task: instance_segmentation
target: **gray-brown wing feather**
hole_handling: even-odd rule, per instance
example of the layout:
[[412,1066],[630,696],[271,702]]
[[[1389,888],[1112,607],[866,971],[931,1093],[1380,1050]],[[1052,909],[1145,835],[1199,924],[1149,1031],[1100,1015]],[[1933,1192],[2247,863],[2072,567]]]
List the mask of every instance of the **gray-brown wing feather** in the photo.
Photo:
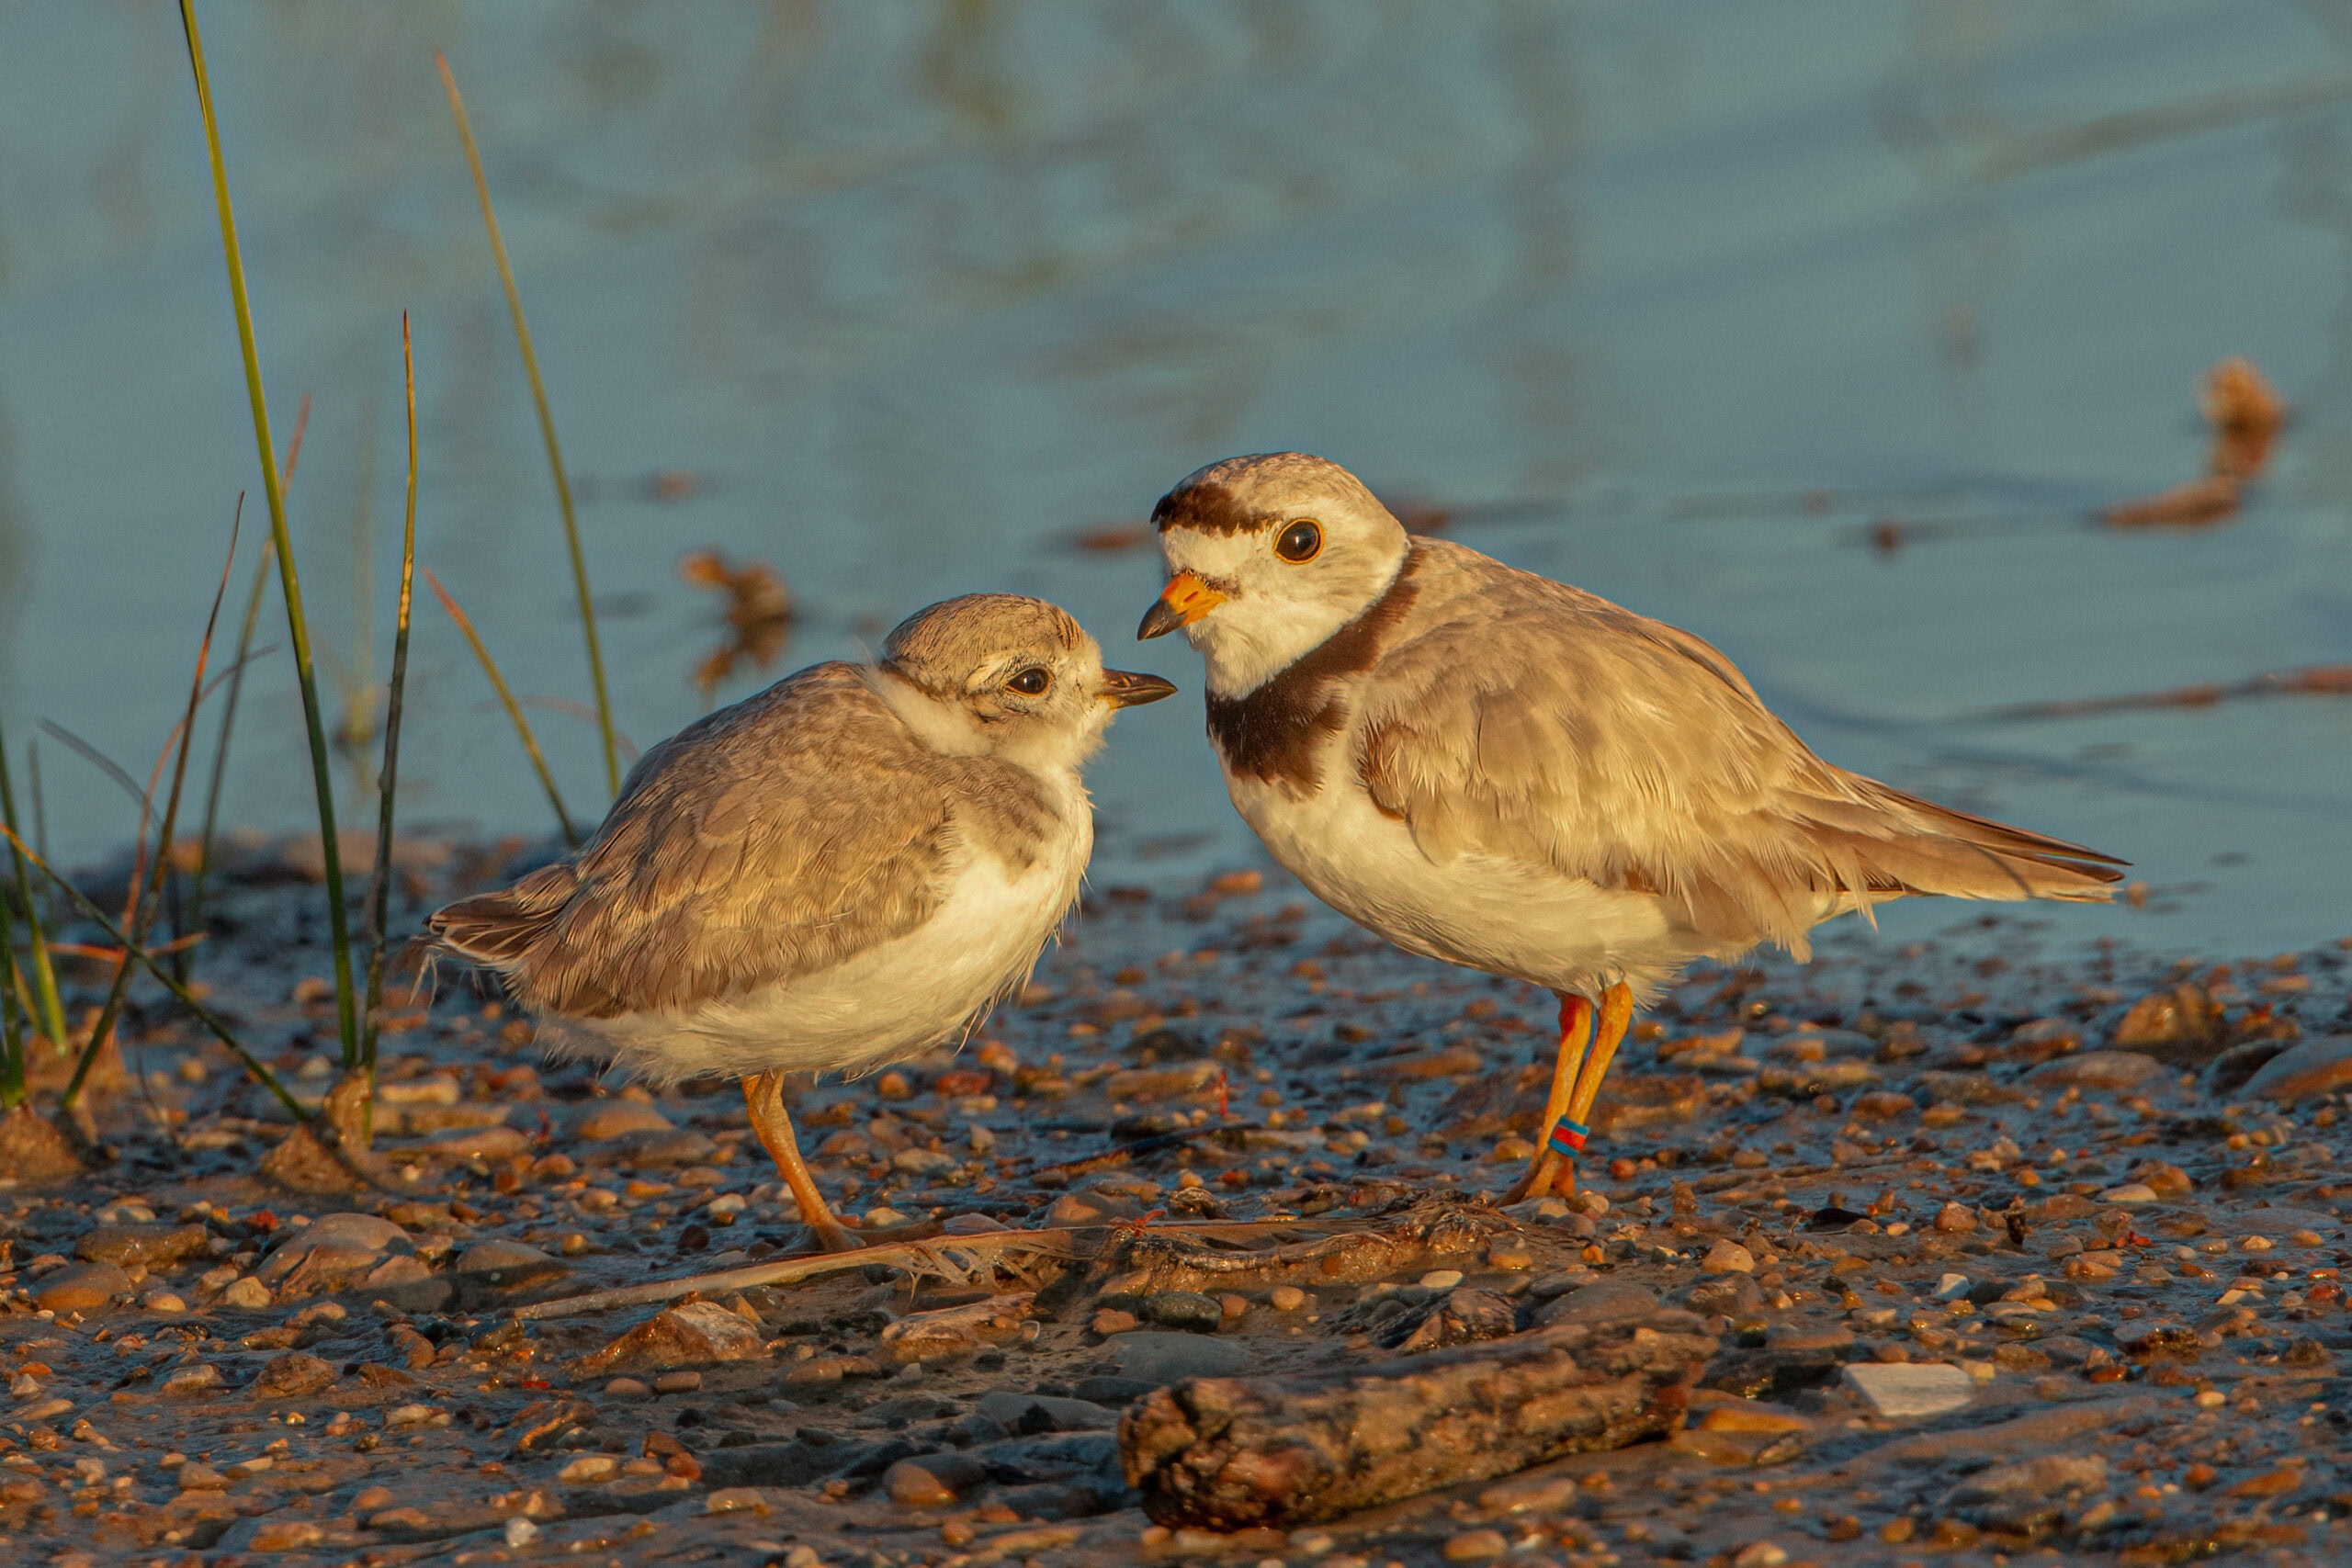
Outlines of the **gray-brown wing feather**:
[[824,969],[919,927],[942,903],[952,874],[977,841],[1019,868],[1032,860],[1055,810],[1033,779],[1017,769],[982,758],[944,757],[921,745],[848,664],[818,665],[690,727],[643,757],[594,838],[572,859],[536,872],[509,889],[458,902],[435,916],[430,928],[444,946],[502,971],[525,1004],[536,1010],[594,1019],[724,999]]
[[1771,939],[1798,951],[1829,899],[1931,893],[1985,897],[2107,898],[2115,863],[2093,851],[1933,805],[1821,761],[1770,713],[1729,660],[1700,639],[1573,588],[1502,566],[1457,545],[1419,542],[1420,600],[1401,640],[1383,652],[1376,679],[1359,688],[1357,771],[1378,807],[1406,821],[1425,851],[1440,859],[1472,851],[1532,862],[1607,886],[1657,893],[1688,928],[1728,947]]

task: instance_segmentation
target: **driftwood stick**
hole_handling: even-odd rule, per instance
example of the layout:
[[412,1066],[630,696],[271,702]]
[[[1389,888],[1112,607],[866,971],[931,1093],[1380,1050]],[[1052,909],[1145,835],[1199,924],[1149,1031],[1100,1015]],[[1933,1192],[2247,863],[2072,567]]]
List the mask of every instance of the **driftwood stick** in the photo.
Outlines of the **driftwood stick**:
[[1696,1315],[1665,1309],[1638,1319],[1571,1325],[1358,1371],[1298,1379],[1194,1379],[1159,1390],[1130,1407],[1120,1423],[1120,1446],[1126,1480],[1143,1492],[1145,1512],[1159,1525],[1227,1529],[1306,1525],[1464,1482],[1487,1480],[1579,1451],[1614,1448],[1668,1432],[1683,1415],[1690,1386],[1716,1346]]

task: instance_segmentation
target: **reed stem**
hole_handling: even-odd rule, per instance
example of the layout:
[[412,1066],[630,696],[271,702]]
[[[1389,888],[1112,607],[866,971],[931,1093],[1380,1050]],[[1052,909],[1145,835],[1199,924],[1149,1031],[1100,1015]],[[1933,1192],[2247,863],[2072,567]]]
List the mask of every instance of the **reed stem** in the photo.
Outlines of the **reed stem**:
[[368,1076],[372,1103],[385,971],[399,744],[403,710],[404,686],[410,641],[414,567],[418,459],[413,367],[409,317],[404,310],[401,321],[408,458],[401,562],[396,613],[396,627],[386,710],[382,765],[378,786],[379,813],[375,862],[369,890],[368,958],[361,1066]]
[[[36,897],[28,866],[23,854],[12,855],[19,896],[27,919],[28,948],[40,1014],[38,1022],[55,1048],[62,1052],[70,1046],[61,993],[44,929],[40,903]],[[15,841],[19,823],[7,761],[5,728],[0,726],[0,818]]]
[[436,51],[435,61],[474,181],[487,233],[510,310],[515,336],[530,386],[560,507],[577,599],[582,614],[609,791],[617,797],[621,781],[616,736],[594,607],[571,492],[548,400],[514,276],[497,220],[481,156],[460,94],[446,55]]
[[444,609],[467,639],[510,718],[557,816],[560,829],[569,846],[577,847],[580,840],[562,801],[554,778],[520,705],[471,622],[428,567],[424,574]]
[[345,1069],[356,1066],[360,1046],[350,939],[338,834],[335,826],[330,752],[318,695],[311,646],[303,609],[259,361],[251,308],[215,112],[192,0],[180,0],[179,7],[206,135],[223,248],[251,410],[311,752],[333,947],[339,1032]]

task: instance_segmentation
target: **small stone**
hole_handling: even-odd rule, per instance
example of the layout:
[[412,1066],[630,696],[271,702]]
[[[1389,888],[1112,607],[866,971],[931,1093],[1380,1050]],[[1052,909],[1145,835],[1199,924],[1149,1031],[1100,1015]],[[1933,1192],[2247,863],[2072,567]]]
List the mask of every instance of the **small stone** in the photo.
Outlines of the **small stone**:
[[2188,1195],[2195,1184],[2183,1169],[2177,1166],[2155,1160],[2143,1160],[2133,1166],[2127,1174],[2130,1180],[2146,1185],[2162,1199],[2176,1199]]
[[1966,1502],[2016,1496],[2056,1496],[2074,1490],[2087,1493],[2105,1487],[2108,1478],[2107,1460],[2098,1454],[2050,1453],[1979,1471],[1966,1479],[1955,1494],[1957,1500]]
[[645,1397],[652,1392],[649,1384],[638,1379],[625,1376],[611,1379],[605,1386],[604,1393],[612,1397]]
[[271,1359],[255,1377],[251,1388],[259,1394],[282,1398],[297,1398],[314,1393],[334,1384],[339,1377],[334,1365],[317,1356],[300,1352],[289,1352]]
[[569,1485],[584,1485],[599,1483],[611,1478],[616,1473],[620,1461],[613,1455],[599,1453],[583,1455],[570,1461],[558,1475],[559,1483]]
[[504,1543],[511,1549],[521,1549],[534,1542],[540,1533],[538,1526],[527,1517],[514,1516],[506,1520],[503,1531]]
[[567,1273],[571,1266],[535,1247],[519,1242],[493,1238],[474,1243],[459,1255],[455,1268],[458,1273],[481,1277],[491,1283],[511,1287]]
[[1488,1528],[1460,1532],[1447,1539],[1442,1550],[1446,1562],[1487,1562],[1502,1557],[1509,1549],[1507,1539],[1498,1531]]
[[1200,1333],[1214,1333],[1222,1325],[1224,1315],[1222,1306],[1214,1297],[1200,1292],[1178,1291],[1154,1292],[1144,1301],[1142,1316],[1159,1326]]
[[258,1310],[268,1307],[274,1300],[270,1290],[256,1278],[247,1275],[235,1280],[223,1292],[220,1300],[223,1305],[243,1310]]
[[1754,1257],[1747,1247],[1728,1238],[1718,1238],[1704,1256],[1701,1265],[1703,1271],[1713,1274],[1737,1273],[1746,1274],[1754,1272],[1756,1266]]
[[2118,1089],[2132,1087],[2169,1071],[2162,1061],[2143,1052],[2130,1050],[2093,1050],[2058,1058],[2030,1071],[2027,1080],[2035,1084]]
[[1450,1291],[1460,1285],[1464,1276],[1460,1269],[1435,1269],[1425,1273],[1418,1281],[1419,1285],[1428,1290],[1440,1292]]
[[479,1127],[462,1127],[445,1132],[414,1147],[414,1152],[435,1157],[460,1160],[503,1161],[530,1153],[531,1137],[517,1128],[495,1124]]
[[2202,987],[2187,981],[2168,990],[2151,994],[2132,1004],[2116,1028],[2114,1044],[2134,1050],[2171,1045],[2203,1045],[2218,1040],[2223,1029],[2223,1018]]
[[220,1472],[204,1463],[190,1461],[180,1466],[174,1474],[175,1483],[181,1492],[226,1489],[228,1479]]
[[701,1387],[704,1376],[699,1371],[686,1371],[660,1373],[655,1379],[651,1388],[655,1393],[663,1394],[694,1392]]
[[2352,1034],[2336,1034],[2300,1043],[2268,1060],[2245,1084],[2240,1092],[2245,1097],[2267,1100],[2282,1106],[2333,1092],[2352,1084]]
[[616,1371],[664,1371],[686,1364],[737,1360],[759,1357],[764,1348],[761,1332],[725,1306],[710,1302],[695,1302],[667,1309],[622,1334],[579,1362],[579,1371],[590,1375]]
[[1971,1287],[1971,1281],[1967,1276],[1955,1272],[1947,1272],[1940,1276],[1932,1298],[1940,1301],[1951,1301],[1968,1294]]
[[204,1252],[211,1235],[205,1226],[195,1224],[173,1226],[160,1224],[123,1224],[100,1225],[84,1235],[76,1243],[75,1256],[85,1260],[109,1262],[122,1268],[143,1267],[151,1270],[166,1269]]
[[1790,1561],[1787,1551],[1773,1542],[1767,1540],[1753,1542],[1743,1548],[1732,1560],[1733,1568],[1780,1568]]
[[1096,1311],[1089,1325],[1095,1335],[1106,1337],[1128,1333],[1139,1327],[1140,1319],[1134,1314],[1119,1309],[1105,1308]]
[[1944,1414],[1968,1405],[1975,1396],[1975,1382],[1963,1369],[1941,1362],[1908,1363],[1849,1363],[1843,1370],[1844,1380],[1856,1389],[1880,1416],[1894,1419],[1922,1417]]
[[1938,1231],[1952,1234],[1973,1232],[1978,1224],[1975,1212],[1966,1204],[1954,1201],[1944,1203],[1936,1215],[1933,1224]]
[[2140,1204],[2159,1201],[2159,1196],[2152,1187],[2141,1182],[2129,1182],[2107,1190],[2098,1194],[2101,1201],[2116,1204]]
[[1282,1285],[1274,1288],[1269,1294],[1269,1304],[1280,1312],[1295,1312],[1307,1304],[1308,1297],[1303,1290],[1292,1285]]
[[151,1291],[141,1298],[141,1304],[144,1310],[162,1315],[171,1315],[184,1313],[187,1310],[186,1301],[176,1293],[166,1291]]
[[960,1162],[953,1156],[941,1151],[911,1147],[899,1151],[891,1156],[891,1165],[896,1170],[914,1176],[931,1177],[957,1168]]
[[1539,1314],[1539,1322],[1546,1325],[1569,1323],[1594,1323],[1650,1314],[1660,1306],[1656,1293],[1630,1280],[1606,1279],[1572,1289],[1545,1306]]
[[908,1506],[936,1507],[953,1505],[962,1492],[982,1484],[987,1479],[987,1466],[978,1460],[959,1452],[948,1451],[901,1461],[890,1466],[884,1477],[885,1489],[893,1500]]
[[31,1295],[35,1307],[62,1314],[71,1312],[89,1313],[106,1310],[117,1295],[128,1295],[134,1288],[125,1270],[115,1263],[99,1261],[59,1269],[40,1278],[32,1287]]
[[200,1397],[220,1392],[225,1387],[225,1381],[218,1367],[209,1363],[199,1363],[175,1371],[163,1382],[158,1392],[166,1397],[178,1398]]

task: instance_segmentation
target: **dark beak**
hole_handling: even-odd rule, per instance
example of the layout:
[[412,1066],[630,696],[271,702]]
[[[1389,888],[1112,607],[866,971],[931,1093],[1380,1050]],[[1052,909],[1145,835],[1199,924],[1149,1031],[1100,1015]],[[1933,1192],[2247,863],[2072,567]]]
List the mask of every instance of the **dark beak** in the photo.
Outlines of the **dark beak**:
[[1146,673],[1105,670],[1103,700],[1119,708],[1152,703],[1172,694],[1177,689],[1173,683],[1158,676]]
[[1186,570],[1176,574],[1141,620],[1137,633],[1138,640],[1149,640],[1194,622],[1226,601],[1227,593],[1210,586],[1193,571]]

